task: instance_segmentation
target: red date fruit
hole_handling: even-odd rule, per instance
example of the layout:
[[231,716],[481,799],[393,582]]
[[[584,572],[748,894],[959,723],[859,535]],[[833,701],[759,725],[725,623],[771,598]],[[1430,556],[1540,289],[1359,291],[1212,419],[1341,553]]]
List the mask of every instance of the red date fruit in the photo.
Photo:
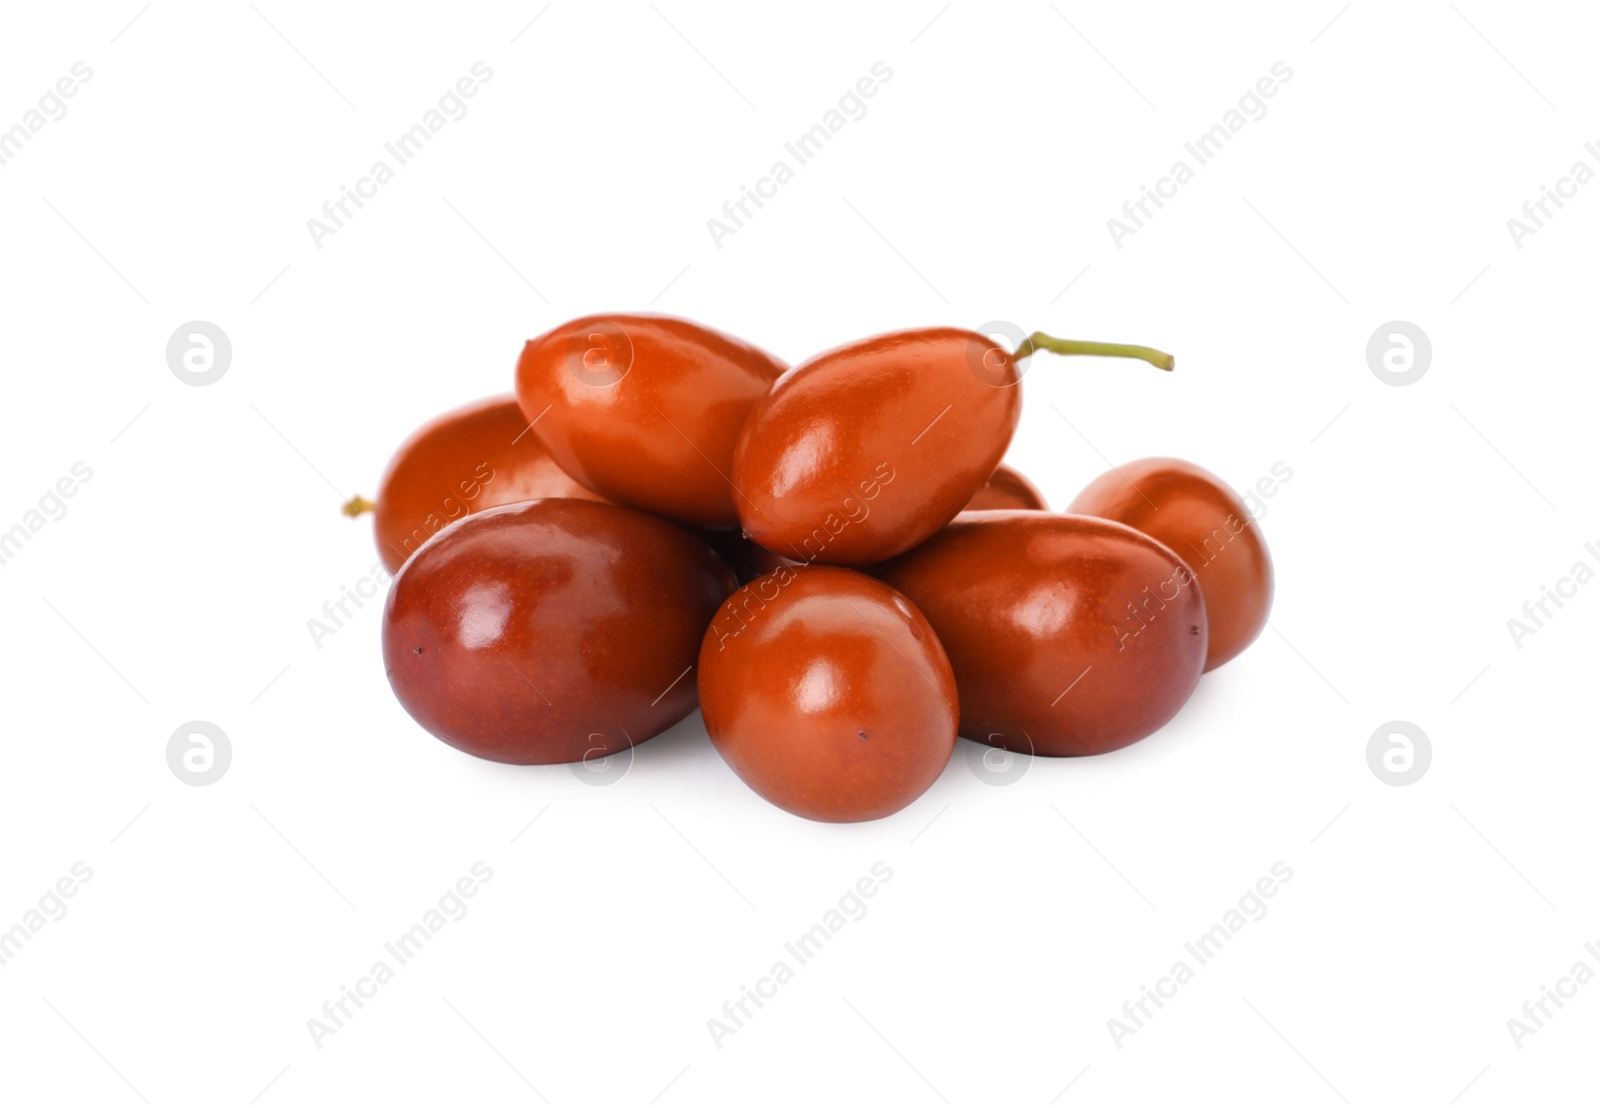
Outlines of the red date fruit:
[[620,507],[573,499],[543,499],[479,512],[445,529],[408,561],[390,587],[382,630],[384,661],[393,690],[410,715],[434,736],[480,758],[522,765],[573,762],[617,752],[657,734],[692,712],[697,702],[693,667],[706,626],[734,585],[731,573],[704,542],[673,524]]
[[1148,458],[1117,467],[1089,484],[1068,507],[1071,512],[1101,517],[1127,524],[1167,545],[1194,569],[1208,616],[1209,642],[1205,670],[1211,671],[1241,653],[1264,629],[1273,599],[1274,579],[1271,559],[1262,533],[1242,499],[1220,478],[1196,464],[1172,458]]
[[1015,356],[981,333],[947,327],[900,331],[858,341],[819,355],[785,373],[751,409],[733,456],[732,479],[739,492],[737,510],[743,531],[761,546],[801,561],[863,566],[901,554],[934,534],[969,503],[999,466],[1017,426],[1021,404],[1019,359],[1040,348],[1059,353],[1136,357],[1171,370],[1172,357],[1150,348],[1060,340],[1035,333]]
[[1176,714],[1196,686],[1206,655],[1206,615],[1192,570],[1167,547],[1128,526],[1101,519],[1024,511],[967,512],[917,549],[874,569],[876,575],[906,595],[928,618],[948,654],[959,688],[963,736],[1016,751],[1059,756],[1103,753],[1127,745],[1154,732]]
[[761,796],[789,812],[817,821],[846,822],[883,818],[907,806],[930,787],[949,762],[956,736],[956,690],[948,659],[927,620],[899,593],[866,575],[831,567],[784,567],[741,588],[725,602],[705,636],[700,653],[699,685],[703,717],[712,742],[736,773]]
[[963,509],[968,511],[987,510],[1047,510],[1046,501],[1037,488],[1021,473],[1005,465],[1001,464]]
[[345,514],[355,516],[373,510],[375,539],[382,562],[392,575],[422,543],[451,523],[467,515],[504,504],[546,497],[571,497],[593,500],[602,499],[563,471],[534,436],[526,433],[528,425],[514,396],[486,399],[437,417],[416,431],[396,452],[380,482],[375,504],[358,497],[345,506]]
[[550,454],[567,472],[611,501],[692,526],[731,526],[739,519],[731,477],[733,448],[749,410],[787,366],[757,347],[707,327],[667,316],[607,314],[573,320],[527,343],[518,364],[516,390],[524,413]]

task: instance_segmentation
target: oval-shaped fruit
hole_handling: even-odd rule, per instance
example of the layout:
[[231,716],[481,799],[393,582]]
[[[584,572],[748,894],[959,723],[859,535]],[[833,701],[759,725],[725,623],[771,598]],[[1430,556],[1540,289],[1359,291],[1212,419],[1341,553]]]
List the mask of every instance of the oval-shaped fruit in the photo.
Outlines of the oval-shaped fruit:
[[573,320],[527,343],[517,366],[517,394],[526,418],[558,464],[581,482],[614,502],[691,525],[733,525],[738,518],[731,476],[733,448],[749,410],[787,366],[759,348],[712,329],[668,316],[607,314]]
[[1198,465],[1175,458],[1148,458],[1117,467],[1092,481],[1068,507],[1071,512],[1116,520],[1149,535],[1168,546],[1194,569],[1207,612],[1209,631],[1206,671],[1211,671],[1239,654],[1259,635],[1266,623],[1274,591],[1273,566],[1263,535],[1244,501],[1220,478]]
[[1047,504],[1038,489],[1021,473],[1005,465],[1000,465],[962,510],[1047,510]]
[[963,736],[1016,751],[1058,756],[1096,754],[1123,747],[1154,732],[1176,714],[1196,686],[1206,655],[1206,615],[1192,572],[1168,547],[1129,527],[1103,519],[1025,511],[967,512],[917,549],[873,571],[908,597],[927,616],[949,656],[959,690]]
[[[1021,413],[1018,358],[985,335],[956,328],[925,328],[881,335],[824,352],[783,375],[749,413],[734,454],[733,478],[741,527],[758,544],[803,562],[863,565],[897,556],[930,536],[964,508],[999,466]],[[1036,331],[1018,347],[1022,359],[1041,349],[1059,354],[1138,358],[1170,371],[1174,358],[1149,347],[1060,339]]]
[[706,727],[714,745],[737,774],[761,796],[787,811],[816,821],[845,822],[878,819],[904,808],[929,788],[949,762],[956,736],[956,690],[948,659],[927,620],[899,593],[866,575],[831,567],[784,567],[741,588],[723,605],[704,638],[699,657],[700,702]]
[[732,471],[742,529],[760,545],[809,563],[868,564],[902,553],[934,533],[966,505],[997,468],[1017,425],[1020,409],[1017,371],[1011,355],[986,336],[955,328],[930,328],[886,334],[843,346],[809,360],[785,374],[753,408],[739,438]]
[[374,505],[357,498],[345,507],[349,515],[373,509],[375,539],[382,562],[392,575],[423,542],[456,520],[498,505],[548,497],[600,498],[561,469],[534,435],[527,434],[527,423],[514,395],[485,399],[437,417],[413,433],[393,456],[380,482]]
[[395,694],[414,720],[443,741],[484,759],[519,764],[572,762],[611,754],[648,739],[688,715],[696,705],[695,680],[690,676],[706,626],[733,586],[732,575],[705,543],[675,525],[621,507],[574,499],[543,499],[479,512],[445,529],[405,564],[389,590],[382,627],[384,662]]

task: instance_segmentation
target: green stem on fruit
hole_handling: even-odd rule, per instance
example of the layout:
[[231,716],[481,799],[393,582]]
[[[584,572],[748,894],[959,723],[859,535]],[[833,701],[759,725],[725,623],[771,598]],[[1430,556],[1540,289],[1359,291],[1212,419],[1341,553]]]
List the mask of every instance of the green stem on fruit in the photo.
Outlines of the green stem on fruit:
[[1060,355],[1087,355],[1132,358],[1143,360],[1163,370],[1170,371],[1174,370],[1175,360],[1170,354],[1145,346],[1062,339],[1040,332],[1035,332],[1019,346],[1013,357],[1018,360],[1028,357],[1038,348]]
[[362,497],[357,495],[343,505],[341,509],[342,513],[348,517],[355,518],[372,511],[376,510],[376,505]]

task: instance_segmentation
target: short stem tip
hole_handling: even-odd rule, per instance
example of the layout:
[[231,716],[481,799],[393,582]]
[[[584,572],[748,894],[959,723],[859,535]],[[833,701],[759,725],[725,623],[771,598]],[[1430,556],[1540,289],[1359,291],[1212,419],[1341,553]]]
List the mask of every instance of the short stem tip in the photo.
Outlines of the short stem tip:
[[362,497],[357,495],[344,504],[341,509],[342,513],[347,517],[354,518],[375,510],[376,505]]
[[1086,355],[1131,358],[1145,361],[1165,371],[1173,371],[1176,359],[1170,354],[1145,346],[1062,339],[1040,332],[1035,332],[1019,346],[1014,356],[1018,360],[1029,356],[1037,349],[1043,349],[1059,355]]

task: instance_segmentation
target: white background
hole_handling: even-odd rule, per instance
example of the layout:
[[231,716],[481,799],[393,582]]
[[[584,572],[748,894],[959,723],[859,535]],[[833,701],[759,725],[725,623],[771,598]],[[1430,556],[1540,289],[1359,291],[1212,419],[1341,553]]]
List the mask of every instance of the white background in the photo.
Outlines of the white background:
[[[94,475],[0,572],[7,759],[0,786],[0,929],[17,922],[79,860],[94,876],[0,972],[0,1100],[32,1104],[1119,1104],[1173,1102],[1492,1105],[1592,1097],[1600,982],[1587,985],[1519,1048],[1506,1025],[1600,940],[1593,687],[1600,585],[1589,584],[1518,648],[1505,624],[1600,542],[1592,488],[1596,183],[1517,248],[1505,224],[1599,140],[1592,13],[1577,4],[1414,3],[789,5],[507,3],[441,6],[130,2],[7,6],[0,29],[0,127],[14,124],[80,59],[94,76],[0,171],[0,318],[4,326],[0,531],[18,522],[80,460]],[[423,734],[391,697],[380,665],[376,601],[318,646],[306,624],[374,566],[370,525],[338,515],[412,428],[455,404],[508,389],[522,340],[583,312],[646,309],[687,315],[793,359],[893,327],[1003,320],[1077,337],[1149,343],[1179,356],[1175,375],[1130,363],[1034,359],[1011,461],[1061,507],[1108,463],[1165,453],[1199,461],[1243,490],[1283,462],[1291,470],[1261,519],[1279,571],[1272,627],[1153,738],[1100,759],[1037,762],[1013,785],[987,784],[964,740],[943,779],[908,810],[871,826],[815,826],[766,805],[724,768],[695,717],[644,746],[623,780],[591,788],[566,767],[512,768],[474,761]],[[428,147],[319,250],[305,226],[480,59],[494,76]],[[739,234],[715,246],[705,224],[881,60],[894,78]],[[1105,224],[1281,60],[1293,79],[1144,229],[1115,246]],[[306,1026],[481,859],[495,875],[431,944],[319,1049]],[[1138,1033],[1116,1044],[1106,1026],[1280,860],[1294,879]],[[893,880],[736,1035],[715,1043],[706,1026],[880,860]],[[1366,363],[1368,337],[1390,320],[1413,321],[1432,338],[1432,367],[1408,388],[1381,383]],[[165,364],[168,336],[192,319],[224,328],[234,359],[216,385],[187,386]],[[167,768],[168,736],[190,719],[222,727],[234,756],[221,781],[195,788]],[[1427,732],[1433,760],[1420,782],[1396,788],[1368,768],[1369,736],[1396,718]]]

